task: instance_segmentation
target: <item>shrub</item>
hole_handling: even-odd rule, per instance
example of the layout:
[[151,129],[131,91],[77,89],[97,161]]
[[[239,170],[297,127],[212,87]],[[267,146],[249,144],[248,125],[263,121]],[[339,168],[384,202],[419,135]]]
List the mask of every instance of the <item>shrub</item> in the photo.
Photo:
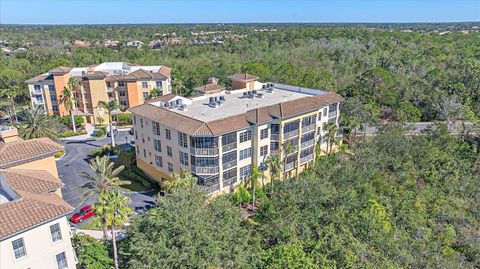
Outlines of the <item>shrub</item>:
[[251,195],[250,193],[245,186],[241,185],[239,188],[235,193],[233,197],[235,204],[239,205],[243,203],[249,202],[251,199]]
[[63,156],[65,154],[65,150],[62,150],[58,152],[54,155],[55,158],[59,158]]
[[132,115],[130,114],[121,114],[117,116],[117,121],[122,124],[128,125],[132,124]]
[[61,137],[69,137],[74,136],[87,134],[87,131],[85,130],[77,131],[76,133],[72,131],[68,130],[69,131],[64,131],[61,135]]
[[[61,122],[66,126],[70,128],[72,128],[71,123],[71,116],[65,116],[61,117]],[[77,128],[81,126],[84,122],[84,118],[81,116],[74,116],[75,125]]]

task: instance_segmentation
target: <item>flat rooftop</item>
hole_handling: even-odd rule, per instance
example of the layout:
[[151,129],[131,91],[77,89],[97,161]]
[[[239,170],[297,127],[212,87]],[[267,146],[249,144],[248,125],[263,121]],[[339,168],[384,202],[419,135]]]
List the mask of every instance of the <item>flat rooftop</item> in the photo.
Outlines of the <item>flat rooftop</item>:
[[[177,108],[169,109],[169,110],[185,116],[199,120],[199,121],[208,122],[233,116],[245,113],[250,110],[294,100],[305,97],[326,94],[326,91],[304,88],[281,84],[274,84],[273,91],[262,90],[263,83],[256,82],[255,87],[258,94],[262,94],[264,98],[256,97],[244,97],[244,93],[246,89],[235,90],[230,93],[217,94],[213,95],[208,95],[192,98],[191,103],[187,105],[187,110],[183,111]],[[223,96],[225,100],[221,106],[214,108],[209,106],[209,98],[213,96]]]

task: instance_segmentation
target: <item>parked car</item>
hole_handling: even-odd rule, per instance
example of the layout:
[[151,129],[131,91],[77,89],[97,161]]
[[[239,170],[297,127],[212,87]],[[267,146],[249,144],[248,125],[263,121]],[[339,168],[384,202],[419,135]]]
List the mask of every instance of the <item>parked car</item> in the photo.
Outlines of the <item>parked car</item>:
[[87,205],[87,206],[82,207],[79,212],[75,213],[70,219],[70,221],[76,224],[85,220],[92,217],[93,216],[95,211],[91,205]]

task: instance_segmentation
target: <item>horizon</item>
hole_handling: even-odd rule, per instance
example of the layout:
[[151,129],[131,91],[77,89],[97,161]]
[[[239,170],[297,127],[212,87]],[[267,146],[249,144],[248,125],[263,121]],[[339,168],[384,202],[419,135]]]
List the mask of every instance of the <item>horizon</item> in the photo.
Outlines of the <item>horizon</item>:
[[[88,0],[63,2],[59,0],[0,0],[0,25],[113,25],[178,24],[420,24],[453,23],[473,23],[480,22],[480,1],[470,0],[453,1],[449,0],[417,0],[399,0],[385,1],[373,0],[361,1],[355,0],[321,1],[303,0],[280,0],[276,1],[270,0],[219,1],[211,0],[141,0],[133,2],[125,0],[110,0],[98,1]],[[87,14],[80,16],[76,14]]]

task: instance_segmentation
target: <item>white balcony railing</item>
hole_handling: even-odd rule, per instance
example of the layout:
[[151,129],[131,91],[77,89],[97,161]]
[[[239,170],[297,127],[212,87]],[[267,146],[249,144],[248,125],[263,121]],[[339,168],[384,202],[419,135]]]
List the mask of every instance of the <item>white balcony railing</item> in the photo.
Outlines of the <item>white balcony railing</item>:
[[208,167],[201,167],[192,165],[191,168],[193,173],[203,175],[209,175],[218,174],[219,170],[219,168],[218,166]]
[[310,140],[306,141],[302,143],[301,142],[301,147],[302,149],[305,148],[309,147],[313,145],[314,145],[314,140],[313,138]]
[[227,144],[222,146],[222,152],[227,152],[233,150],[237,148],[237,143],[235,142],[233,143]]
[[285,171],[287,171],[291,170],[297,166],[297,162],[295,161],[288,163],[285,165]]
[[298,130],[293,130],[295,131],[289,131],[291,132],[284,133],[283,138],[285,140],[293,137],[298,136]]
[[300,159],[300,164],[301,164],[305,163],[314,159],[314,154],[309,155],[305,156]]
[[271,140],[279,141],[279,134],[271,134]]
[[237,160],[232,160],[234,161],[227,162],[222,165],[224,171],[225,170],[226,170],[233,167],[237,165]]
[[302,127],[302,133],[310,132],[311,131],[315,130],[315,126],[316,128],[315,124],[312,124]]
[[195,148],[191,147],[190,150],[191,154],[195,155],[206,156],[213,156],[218,155],[218,148]]

